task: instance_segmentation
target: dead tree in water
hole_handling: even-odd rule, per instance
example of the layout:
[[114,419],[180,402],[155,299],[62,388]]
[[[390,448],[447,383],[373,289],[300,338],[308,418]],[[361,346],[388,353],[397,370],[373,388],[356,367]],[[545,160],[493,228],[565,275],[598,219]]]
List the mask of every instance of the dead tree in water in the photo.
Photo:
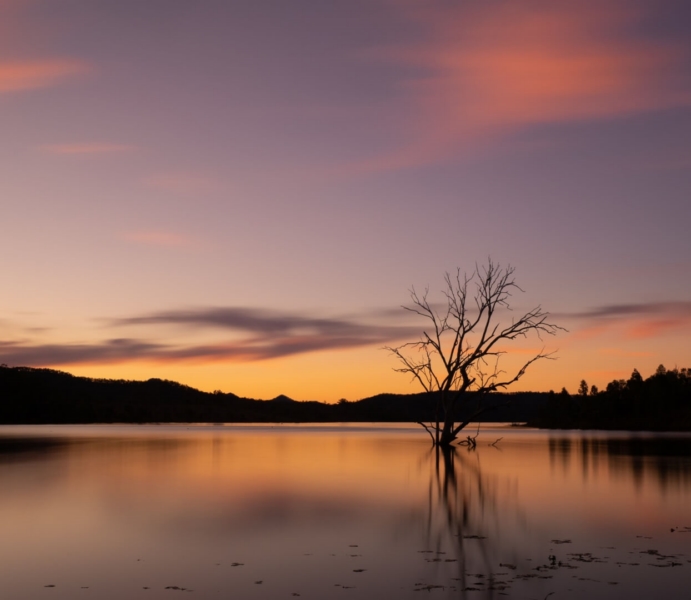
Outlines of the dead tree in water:
[[[509,373],[499,368],[500,359],[506,352],[500,344],[535,334],[541,340],[541,334],[554,335],[561,327],[548,321],[549,314],[539,306],[502,325],[496,312],[503,309],[510,310],[509,301],[513,291],[522,291],[513,279],[514,267],[503,268],[489,259],[486,266],[477,266],[470,276],[463,274],[458,268],[454,278],[446,272],[444,289],[445,305],[440,311],[428,300],[428,288],[421,296],[412,288],[411,293],[412,305],[402,308],[427,319],[428,324],[419,341],[405,343],[399,347],[386,347],[403,365],[395,371],[409,374],[428,392],[436,394],[438,399],[435,420],[428,424],[420,423],[430,435],[435,446],[448,446],[457,439],[461,430],[488,409],[482,406],[482,398],[487,393],[505,389],[523,376],[530,365],[539,360],[553,358],[553,352],[545,352],[544,348]],[[456,422],[456,408],[473,400],[474,410],[463,420]]]

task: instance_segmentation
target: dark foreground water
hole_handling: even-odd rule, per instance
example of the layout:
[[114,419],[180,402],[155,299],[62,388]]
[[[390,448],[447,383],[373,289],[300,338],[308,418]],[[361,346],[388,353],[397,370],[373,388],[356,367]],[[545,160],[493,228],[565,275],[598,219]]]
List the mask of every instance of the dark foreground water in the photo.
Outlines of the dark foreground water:
[[437,455],[417,426],[199,426],[162,426],[0,427],[0,599],[174,599],[181,596],[215,599],[292,598],[314,599],[425,598],[627,598],[691,598],[691,437],[552,432],[492,427],[482,430],[476,450]]

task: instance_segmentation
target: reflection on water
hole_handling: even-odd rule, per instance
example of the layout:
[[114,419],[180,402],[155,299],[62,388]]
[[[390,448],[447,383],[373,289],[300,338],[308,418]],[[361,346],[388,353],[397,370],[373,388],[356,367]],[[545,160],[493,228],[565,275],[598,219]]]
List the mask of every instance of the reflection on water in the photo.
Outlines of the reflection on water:
[[689,466],[691,458],[691,445],[689,436],[641,434],[632,435],[619,433],[606,436],[595,436],[584,434],[577,437],[550,437],[549,448],[553,464],[559,462],[567,469],[573,457],[580,457],[583,478],[593,477],[597,478],[601,467],[605,468],[608,476],[631,480],[636,490],[642,490],[644,486],[654,486],[664,493],[668,487],[687,488],[691,485],[691,470]]
[[0,598],[166,598],[185,592],[205,598],[332,598],[417,598],[422,594],[443,598],[546,598],[635,598],[656,597],[663,589],[665,598],[686,598],[691,577],[691,437],[606,435],[589,432],[554,434],[521,429],[483,430],[478,448],[436,453],[415,427],[355,426],[0,427]]

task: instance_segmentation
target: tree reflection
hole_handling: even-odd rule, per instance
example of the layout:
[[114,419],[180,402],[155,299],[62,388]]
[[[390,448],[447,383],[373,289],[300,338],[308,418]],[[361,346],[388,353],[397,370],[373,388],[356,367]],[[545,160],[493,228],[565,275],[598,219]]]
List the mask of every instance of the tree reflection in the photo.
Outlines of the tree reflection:
[[[517,506],[515,485],[507,478],[501,478],[495,474],[483,473],[479,452],[473,447],[433,448],[428,456],[431,474],[428,491],[426,521],[426,542],[431,562],[440,563],[437,575],[441,575],[441,563],[453,563],[455,572],[448,584],[450,590],[461,593],[464,598],[467,592],[473,592],[473,598],[483,597],[491,598],[508,588],[510,572],[515,568],[517,553],[511,548],[510,535],[504,528],[510,520],[520,525],[523,520]],[[498,452],[497,447],[487,451]]]
[[553,468],[558,466],[563,473],[567,473],[572,460],[580,460],[582,477],[585,482],[590,478],[597,479],[601,470],[606,477],[616,477],[628,479],[632,482],[634,489],[639,491],[646,485],[654,485],[662,494],[670,486],[682,489],[691,488],[691,447],[686,436],[682,436],[655,434],[619,435],[614,434],[605,436],[581,436],[575,439],[554,436],[549,439],[550,462]]

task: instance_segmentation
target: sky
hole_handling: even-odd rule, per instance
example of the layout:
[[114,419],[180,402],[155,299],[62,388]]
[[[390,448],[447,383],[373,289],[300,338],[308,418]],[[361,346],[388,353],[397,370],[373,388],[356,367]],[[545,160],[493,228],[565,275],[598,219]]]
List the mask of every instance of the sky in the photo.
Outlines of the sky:
[[224,0],[117,0],[0,0],[0,363],[60,369],[77,375],[125,379],[167,378],[205,390],[266,399],[282,394],[301,400],[354,400],[379,393],[419,391],[384,348],[417,339],[427,324],[404,310],[413,287],[440,301],[445,272],[471,272],[489,260],[515,268],[516,292],[505,320],[540,305],[566,332],[507,345],[506,365],[544,348],[559,358],[536,362],[512,390],[576,389],[581,379],[601,387],[638,369],[645,378],[659,365],[691,368],[691,7],[686,0]]

